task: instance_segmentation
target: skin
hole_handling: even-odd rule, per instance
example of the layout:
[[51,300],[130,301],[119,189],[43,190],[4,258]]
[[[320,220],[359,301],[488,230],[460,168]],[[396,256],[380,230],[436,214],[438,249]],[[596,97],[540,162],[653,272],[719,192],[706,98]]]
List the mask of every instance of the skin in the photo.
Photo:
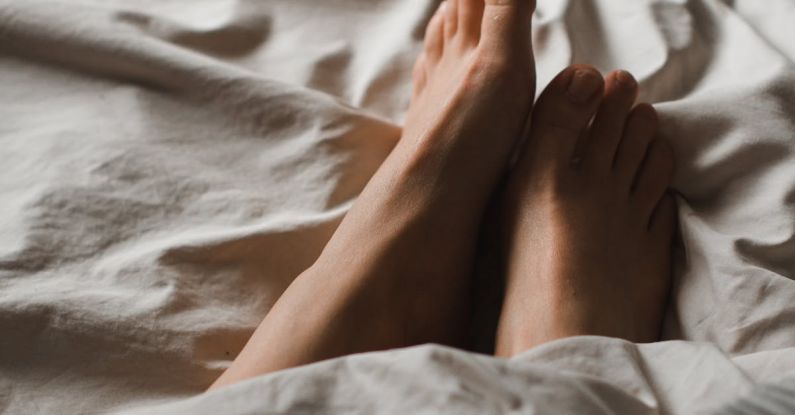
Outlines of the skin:
[[526,126],[534,96],[535,80],[530,41],[530,23],[534,4],[527,0],[448,0],[429,23],[424,51],[414,71],[414,94],[401,140],[366,187],[314,265],[297,277],[270,311],[231,366],[210,388],[216,388],[266,373],[348,354],[428,343],[459,344],[468,324],[470,275],[480,224],[493,190],[504,175],[510,156]]
[[547,88],[532,111],[535,83],[530,43],[530,18],[534,5],[524,0],[448,0],[429,23],[424,50],[414,70],[414,94],[400,142],[370,181],[314,265],[299,276],[283,294],[230,367],[211,388],[218,388],[255,376],[338,356],[432,342],[459,346],[469,323],[470,274],[483,215],[516,147],[525,142],[507,184],[500,214],[505,250],[506,292],[496,340],[496,355],[511,356],[548,341],[583,334],[611,336],[638,342],[657,341],[670,282],[671,246],[676,220],[675,203],[666,193],[673,170],[672,150],[654,138],[657,116],[650,105],[634,106],[638,84],[625,72],[612,73],[606,81],[592,68],[578,65],[564,70]]
[[[601,75],[591,67],[576,66],[563,71],[548,87],[537,102],[528,143],[507,187],[503,225],[508,247],[506,261],[506,293],[496,339],[496,355],[512,356],[540,344],[564,337],[589,334],[616,337],[640,343],[658,341],[670,283],[672,242],[676,222],[675,203],[667,191],[674,167],[671,149],[663,142],[654,139],[657,119],[654,109],[645,103],[632,108],[637,95],[637,83],[627,72],[614,72],[603,82]],[[579,85],[580,90],[572,91],[571,85]]]

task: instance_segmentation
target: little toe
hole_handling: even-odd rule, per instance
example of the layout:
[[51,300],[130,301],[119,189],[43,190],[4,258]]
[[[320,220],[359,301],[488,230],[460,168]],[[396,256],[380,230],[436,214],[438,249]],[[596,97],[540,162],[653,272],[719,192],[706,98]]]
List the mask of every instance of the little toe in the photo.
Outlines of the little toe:
[[653,141],[658,122],[656,112],[650,104],[640,104],[632,110],[626,122],[622,139],[618,149],[613,167],[618,180],[629,190],[634,181],[646,155],[649,144]]
[[482,21],[481,34],[481,41],[485,43],[487,48],[494,49],[515,48],[517,44],[522,46],[529,44],[531,19],[535,6],[535,0],[482,0],[485,1]]
[[462,41],[475,46],[479,41],[484,9],[484,0],[460,0],[458,23]]
[[412,76],[413,80],[413,84],[412,101],[416,100],[416,99],[424,90],[427,83],[426,59],[426,54],[422,53],[417,59],[414,66]]
[[586,146],[588,150],[585,162],[589,168],[609,171],[612,167],[617,149],[621,140],[627,117],[637,97],[638,91],[637,83],[632,75],[624,71],[617,71],[610,74],[606,79],[605,94],[600,107],[594,119]]
[[444,8],[445,19],[444,24],[444,31],[446,39],[451,39],[457,34],[458,28],[459,4],[460,0],[445,0],[442,7]]
[[575,146],[598,108],[604,85],[603,77],[594,68],[587,66],[572,66],[561,73],[550,83],[541,95],[537,103],[533,114],[530,140],[528,144],[535,159],[553,162],[560,167],[571,167]]
[[677,209],[674,197],[669,193],[664,195],[662,199],[657,206],[651,219],[650,226],[651,233],[656,237],[660,238],[662,243],[670,243],[675,231],[677,220]]
[[440,6],[439,8],[431,19],[426,29],[424,47],[427,57],[430,61],[435,62],[441,57],[444,47],[444,29],[445,17],[444,6]]
[[674,163],[673,152],[668,144],[660,140],[656,140],[650,145],[635,182],[633,197],[642,213],[648,218],[664,195],[671,182],[674,168]]

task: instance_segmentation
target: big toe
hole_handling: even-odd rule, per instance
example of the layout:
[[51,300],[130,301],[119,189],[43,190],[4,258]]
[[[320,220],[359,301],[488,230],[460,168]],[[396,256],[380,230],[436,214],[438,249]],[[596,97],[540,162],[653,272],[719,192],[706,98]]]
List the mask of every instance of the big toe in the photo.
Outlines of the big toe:
[[531,134],[526,152],[535,160],[552,163],[557,167],[565,168],[571,166],[575,148],[598,108],[601,101],[604,82],[600,73],[592,67],[577,65],[566,69],[551,82],[538,99],[533,113]]
[[482,21],[481,36],[481,42],[485,43],[487,47],[503,49],[507,47],[514,47],[529,44],[531,20],[532,14],[535,8],[535,0],[464,0],[464,2],[485,1]]

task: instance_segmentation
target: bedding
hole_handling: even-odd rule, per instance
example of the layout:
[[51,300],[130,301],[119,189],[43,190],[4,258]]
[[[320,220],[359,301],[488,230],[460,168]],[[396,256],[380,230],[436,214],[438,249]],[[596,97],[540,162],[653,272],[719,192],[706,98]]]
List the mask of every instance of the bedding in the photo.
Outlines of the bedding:
[[720,409],[717,413],[729,415],[744,415],[748,414],[761,415],[787,415],[795,412],[795,378],[790,378],[785,381],[776,383],[758,385],[749,396],[743,398],[735,401]]
[[53,413],[202,414],[385,413],[517,413],[692,414],[713,412],[764,383],[776,383],[795,372],[795,44],[795,1],[785,0],[539,0],[533,35],[541,87],[569,63],[589,63],[601,70],[628,69],[642,82],[642,99],[654,103],[661,115],[661,136],[675,147],[681,242],[677,250],[675,283],[662,343],[638,345],[601,337],[580,337],[549,343],[509,360],[433,345],[346,357],[265,376],[206,394],[200,393],[226,368],[290,281],[312,263],[363,186],[395,144],[410,94],[410,71],[437,0],[0,0],[0,412],[11,414]]

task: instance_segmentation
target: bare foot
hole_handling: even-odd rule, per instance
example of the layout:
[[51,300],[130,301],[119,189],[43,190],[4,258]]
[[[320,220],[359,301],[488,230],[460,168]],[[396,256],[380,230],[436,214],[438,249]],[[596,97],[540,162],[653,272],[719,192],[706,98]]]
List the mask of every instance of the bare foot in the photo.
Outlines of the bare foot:
[[415,68],[415,91],[401,140],[362,193],[314,265],[295,280],[277,302],[229,370],[215,383],[216,387],[256,375],[342,355],[433,342],[455,344],[465,332],[468,315],[469,281],[479,226],[490,197],[527,122],[534,93],[534,72],[530,42],[531,0],[448,0],[429,24],[424,51]]
[[627,72],[612,73],[605,84],[600,74],[590,67],[572,67],[560,74],[544,92],[536,105],[527,147],[508,186],[506,231],[510,241],[505,301],[499,325],[496,354],[509,357],[541,343],[573,335],[599,335],[623,338],[635,342],[658,341],[670,282],[672,241],[676,218],[674,201],[666,193],[673,171],[673,153],[664,142],[654,140],[657,119],[654,109],[648,105],[633,106],[637,93],[637,83]]

